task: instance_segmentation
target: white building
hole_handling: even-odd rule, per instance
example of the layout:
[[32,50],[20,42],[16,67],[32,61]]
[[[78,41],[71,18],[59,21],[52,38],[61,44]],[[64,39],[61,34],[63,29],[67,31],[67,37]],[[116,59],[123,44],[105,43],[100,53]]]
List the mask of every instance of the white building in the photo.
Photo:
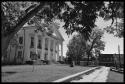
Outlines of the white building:
[[[47,60],[51,62],[56,61],[54,62],[58,61],[62,61],[63,51],[63,42],[64,40],[58,29],[59,27],[59,26],[55,24],[57,23],[50,23],[49,25],[43,24],[39,24],[32,26],[25,26],[16,34],[16,38],[18,42],[18,46],[14,45],[15,44],[11,45],[11,43],[13,43],[14,42],[10,42],[10,46],[9,44],[7,55],[6,61],[11,62],[21,63],[25,63],[26,61],[35,60]],[[38,28],[41,29],[43,28],[43,25],[45,30],[46,28],[46,31],[37,30]]]

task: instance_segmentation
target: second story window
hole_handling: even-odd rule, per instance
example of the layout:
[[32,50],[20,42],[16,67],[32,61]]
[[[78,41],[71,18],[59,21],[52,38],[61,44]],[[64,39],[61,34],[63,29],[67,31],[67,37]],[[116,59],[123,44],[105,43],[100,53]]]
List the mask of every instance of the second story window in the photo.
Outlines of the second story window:
[[53,51],[53,45],[54,41],[52,39],[51,41],[50,50]]
[[31,43],[30,48],[34,48],[34,37],[31,37]]
[[48,38],[46,38],[45,41],[45,49],[48,50]]
[[19,37],[19,44],[23,44],[23,37],[21,37],[23,36]]
[[58,45],[59,44],[55,43],[55,50],[56,54],[58,50]]
[[38,39],[38,44],[37,48],[41,49],[42,48],[41,45],[41,39]]

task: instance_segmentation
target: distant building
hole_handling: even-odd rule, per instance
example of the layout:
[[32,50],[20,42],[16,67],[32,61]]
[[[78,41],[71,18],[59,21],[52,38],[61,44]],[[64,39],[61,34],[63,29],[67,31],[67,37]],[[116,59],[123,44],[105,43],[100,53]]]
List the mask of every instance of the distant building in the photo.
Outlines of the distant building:
[[119,59],[119,54],[115,54],[113,55],[114,59],[114,63],[118,65],[118,67],[120,63],[122,68],[123,66],[124,68],[124,54],[120,54],[120,58]]
[[[13,63],[22,64],[26,62],[26,61],[37,60],[47,60],[51,62],[54,61],[62,61],[63,53],[63,43],[64,39],[60,33],[58,29],[59,29],[59,26],[56,25],[56,23],[50,23],[49,25],[43,24],[31,26],[25,26],[18,32],[14,38],[16,38],[16,40],[14,41],[18,41],[13,43],[14,39],[12,39],[12,43],[11,41],[7,51],[7,55],[2,59],[2,63],[3,61],[5,64],[5,62],[9,64],[9,63]],[[43,25],[45,25],[47,26],[43,28],[47,31],[37,30],[38,27],[43,27]]]
[[99,63],[99,65],[110,66],[115,66],[120,64],[118,63],[121,63],[121,66],[125,65],[124,64],[124,55],[122,54],[120,54],[120,62],[119,61],[119,54],[100,54],[99,59],[98,57]]

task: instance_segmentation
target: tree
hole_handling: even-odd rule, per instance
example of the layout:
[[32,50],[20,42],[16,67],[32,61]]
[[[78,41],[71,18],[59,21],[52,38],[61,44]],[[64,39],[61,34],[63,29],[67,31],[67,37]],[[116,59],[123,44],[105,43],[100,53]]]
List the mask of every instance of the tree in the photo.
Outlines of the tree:
[[[67,31],[66,32],[67,34],[71,34],[75,31],[77,31],[83,33],[83,32],[86,33],[86,38],[89,34],[87,34],[87,33],[91,32],[91,28],[95,27],[94,26],[94,22],[96,18],[96,11],[100,9],[100,8],[103,3],[104,2],[98,2],[94,3],[90,2],[78,2],[74,1],[70,3],[75,6],[73,7],[75,8],[70,7],[67,3],[68,2],[62,1],[63,2],[58,1],[56,2],[2,2],[2,8],[1,6],[2,14],[1,12],[2,22],[2,54],[3,56],[5,52],[9,44],[8,44],[13,37],[22,27],[22,26],[30,20],[30,23],[34,22],[33,21],[33,16],[37,17],[40,21],[40,19],[45,19],[46,23],[47,22],[54,20],[52,19],[57,17],[58,18],[64,20],[65,24],[64,27]],[[79,25],[81,25],[84,27],[79,27]],[[87,19],[87,21],[84,21],[84,19]],[[85,11],[86,7],[88,9]],[[64,12],[61,11],[64,10]],[[83,19],[80,19],[81,18]]]
[[68,45],[66,46],[68,47],[67,56],[74,61],[75,61],[75,64],[79,64],[81,59],[82,59],[83,56],[86,50],[86,40],[84,38],[81,34],[76,34],[78,35],[74,35],[72,39],[70,40]]
[[[28,8],[25,10],[21,10],[20,5],[18,5],[22,2],[2,2],[2,8],[1,6],[2,11],[1,15],[2,19],[2,30],[1,32],[2,36],[1,34],[2,38],[2,56],[4,56],[10,41],[14,36],[22,27],[27,21],[35,15],[35,13],[39,11],[42,7],[45,8],[46,8],[42,3],[36,7],[34,8],[36,9],[31,10],[32,6],[31,8],[32,5]],[[29,2],[25,2],[24,4],[21,5],[24,5],[26,3],[27,3]],[[29,8],[30,10],[30,11],[28,10]]]
[[[112,21],[111,25],[106,27],[105,29],[108,33],[113,34],[114,34],[114,36],[122,38],[120,37],[124,37],[124,29],[123,31],[124,27],[123,25],[124,23],[124,2],[113,1],[109,1],[108,3],[107,1],[107,5],[101,8],[104,10],[101,10],[100,15],[100,16],[104,18],[105,21],[112,20]],[[119,20],[121,21],[118,21]]]
[[2,39],[2,54],[3,56],[8,46],[10,41],[14,36],[22,27],[27,22],[31,24],[34,22],[34,17],[38,19],[38,20],[45,19],[46,24],[47,23],[54,20],[55,19],[59,19],[64,21],[65,22],[64,27],[65,30],[66,28],[66,33],[69,35],[73,33],[75,31],[80,32],[78,33],[84,34],[86,39],[88,39],[92,30],[95,26],[95,21],[98,16],[98,12],[100,12],[100,9],[104,6],[104,2],[99,1],[95,2],[79,1],[61,1],[49,2],[44,1],[42,2],[2,2],[1,4],[1,8],[2,14],[1,12],[2,22],[2,29],[1,33]]
[[88,58],[87,66],[89,64],[89,60],[91,59],[89,59],[92,51],[93,49],[97,52],[100,52],[100,50],[104,50],[105,44],[105,42],[101,40],[102,35],[103,37],[104,31],[103,30],[96,28],[94,28],[91,34],[90,39],[91,39],[88,45],[88,46],[87,52]]
[[[117,37],[121,38],[124,37],[124,23],[122,22],[113,23],[116,25],[112,26],[108,26],[105,28],[104,28],[107,33],[112,34]],[[114,26],[118,25],[117,26],[117,27]]]

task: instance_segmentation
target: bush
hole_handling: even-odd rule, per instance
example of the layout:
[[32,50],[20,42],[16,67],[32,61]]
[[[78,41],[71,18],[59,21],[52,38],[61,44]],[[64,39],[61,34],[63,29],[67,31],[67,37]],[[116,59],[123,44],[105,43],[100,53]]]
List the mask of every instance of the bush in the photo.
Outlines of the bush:
[[59,63],[64,64],[66,62],[62,61],[58,61]]
[[32,65],[33,63],[33,61],[26,61],[26,64],[28,64]]
[[47,60],[40,60],[44,63],[42,64],[46,63],[44,64],[49,64],[51,63]]

